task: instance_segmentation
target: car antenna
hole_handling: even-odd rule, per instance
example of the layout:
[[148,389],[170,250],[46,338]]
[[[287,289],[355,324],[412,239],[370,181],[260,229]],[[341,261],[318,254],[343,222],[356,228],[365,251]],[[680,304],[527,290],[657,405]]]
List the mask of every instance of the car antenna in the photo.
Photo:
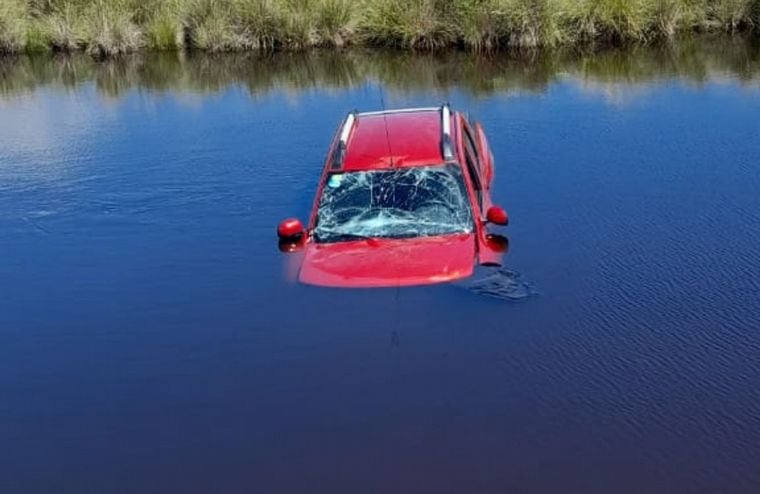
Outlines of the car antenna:
[[[400,285],[397,279],[394,297],[396,312],[396,331],[392,331],[392,345],[397,347],[399,343],[400,319]],[[390,140],[387,119],[386,105],[384,99],[384,90],[382,84],[378,84],[379,89],[381,106],[383,114],[384,124],[391,168],[394,167],[392,150]]]
[[384,90],[380,82],[379,87],[381,107],[384,123],[387,144],[389,155],[391,169],[394,167],[393,156],[390,140],[389,134],[389,130],[387,120],[387,115],[385,103],[384,98]]

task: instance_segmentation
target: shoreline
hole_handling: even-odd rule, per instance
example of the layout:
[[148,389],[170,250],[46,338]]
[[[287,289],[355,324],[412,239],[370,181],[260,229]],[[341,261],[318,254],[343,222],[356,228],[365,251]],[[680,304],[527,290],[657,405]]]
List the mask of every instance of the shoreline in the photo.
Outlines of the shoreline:
[[461,49],[473,51],[517,51],[549,48],[596,47],[601,48],[640,44],[647,45],[664,43],[685,34],[724,33],[731,35],[750,33],[760,39],[760,0],[536,0],[4,0],[0,8],[0,53],[83,52],[99,58],[135,52],[193,50],[209,52],[272,51],[296,51],[314,48],[371,47],[390,47],[416,51]]

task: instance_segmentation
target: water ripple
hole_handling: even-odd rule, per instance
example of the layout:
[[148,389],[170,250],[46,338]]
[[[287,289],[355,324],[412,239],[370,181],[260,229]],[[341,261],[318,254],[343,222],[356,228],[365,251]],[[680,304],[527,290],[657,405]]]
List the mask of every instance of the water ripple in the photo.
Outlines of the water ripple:
[[521,274],[517,272],[503,267],[497,268],[482,268],[488,270],[486,276],[478,276],[467,284],[466,288],[475,294],[507,301],[522,301],[538,294],[532,283],[525,280]]

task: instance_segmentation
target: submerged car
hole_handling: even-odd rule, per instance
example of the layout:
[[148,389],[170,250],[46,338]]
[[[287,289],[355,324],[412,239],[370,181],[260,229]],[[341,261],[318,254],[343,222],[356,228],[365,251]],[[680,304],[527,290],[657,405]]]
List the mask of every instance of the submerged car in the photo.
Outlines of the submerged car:
[[494,172],[493,157],[481,126],[476,123],[471,125],[462,113],[451,111],[448,106],[348,114],[334,137],[321,176],[309,221],[305,227],[298,219],[286,219],[277,227],[281,251],[303,253],[297,279],[306,284],[339,287],[376,287],[421,285],[448,282],[472,276],[475,264],[498,265],[507,247],[507,238],[487,232],[488,224],[507,226],[508,216],[503,209],[492,204],[490,190]]

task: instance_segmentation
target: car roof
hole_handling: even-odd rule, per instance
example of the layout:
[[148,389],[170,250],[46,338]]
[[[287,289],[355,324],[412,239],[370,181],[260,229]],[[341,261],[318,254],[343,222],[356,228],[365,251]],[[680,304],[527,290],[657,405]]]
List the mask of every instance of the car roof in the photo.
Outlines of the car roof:
[[[332,170],[344,172],[433,165],[442,164],[453,159],[453,153],[445,159],[443,152],[443,114],[451,119],[448,107],[395,110],[380,112],[350,114],[344,125],[341,138],[345,138],[342,160],[333,162]],[[342,145],[339,139],[338,146]],[[450,146],[450,136],[448,140]]]

